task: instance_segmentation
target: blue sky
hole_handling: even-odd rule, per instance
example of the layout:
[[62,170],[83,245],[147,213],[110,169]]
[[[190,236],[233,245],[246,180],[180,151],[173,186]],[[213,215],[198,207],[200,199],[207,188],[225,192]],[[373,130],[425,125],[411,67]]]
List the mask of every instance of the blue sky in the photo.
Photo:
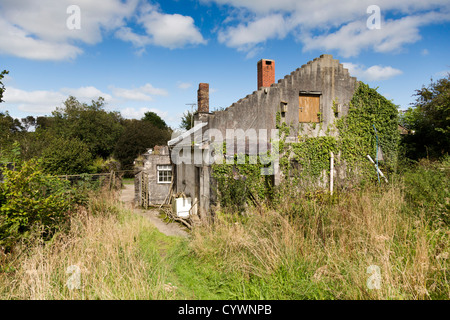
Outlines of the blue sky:
[[[141,118],[146,111],[155,111],[172,127],[178,127],[182,113],[189,108],[188,103],[195,103],[199,82],[210,83],[210,110],[226,107],[256,90],[256,63],[262,58],[276,60],[276,78],[280,79],[302,65],[322,54],[331,54],[348,68],[352,75],[374,87],[403,110],[414,100],[413,94],[416,90],[450,71],[450,0],[373,1],[293,0],[169,0],[162,1],[120,0],[91,1],[87,0],[0,0],[0,68],[11,71],[4,81],[6,91],[0,112],[8,110],[13,117],[48,115],[71,94],[81,101],[88,102],[101,96],[106,99],[108,110],[120,111],[125,118]],[[375,12],[366,10],[372,4],[380,9],[380,29],[369,28],[367,22]],[[67,9],[72,5],[76,5],[75,11]]]

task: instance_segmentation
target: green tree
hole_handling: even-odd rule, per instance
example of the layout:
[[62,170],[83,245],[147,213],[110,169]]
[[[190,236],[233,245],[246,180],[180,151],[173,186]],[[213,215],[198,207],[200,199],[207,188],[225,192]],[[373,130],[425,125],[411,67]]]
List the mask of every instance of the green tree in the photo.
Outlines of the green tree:
[[450,73],[447,76],[436,81],[431,80],[431,82],[428,86],[424,86],[415,92],[416,99],[415,103],[402,116],[402,121],[409,129],[414,130],[414,134],[406,136],[403,141],[406,146],[406,156],[413,159],[417,159],[427,157],[434,159],[440,158],[449,152],[450,144]]
[[165,121],[159,116],[154,112],[149,111],[144,114],[144,117],[140,120],[145,121],[147,121],[154,125],[156,127],[160,129],[168,129],[168,127]]
[[4,113],[0,112],[0,154],[10,147],[18,137],[19,133],[23,130],[23,128],[19,120],[14,118],[9,115],[8,110]]
[[63,136],[67,138],[75,138],[85,143],[94,157],[99,156],[103,158],[107,158],[112,154],[115,145],[122,132],[123,128],[122,124],[123,120],[119,112],[108,112],[104,110],[105,103],[103,98],[100,97],[97,101],[92,101],[91,105],[80,103],[75,97],[71,96],[64,102],[64,108],[58,108],[52,113],[53,119],[49,121],[46,119],[38,119],[37,126],[48,125],[54,136]]
[[114,152],[115,158],[121,162],[123,169],[127,170],[132,169],[134,160],[138,157],[138,155],[146,151],[147,149],[152,148],[156,145],[165,145],[170,138],[170,132],[167,130],[158,128],[148,121],[136,120],[125,120],[125,128],[122,135],[118,141]]
[[189,111],[186,111],[183,115],[181,121],[180,128],[183,129],[188,130],[192,128],[193,122],[193,113]]
[[93,159],[88,147],[84,142],[76,138],[55,137],[50,142],[47,148],[43,150],[42,154],[43,166],[44,170],[48,173],[56,175],[77,174],[86,173],[90,171],[90,166],[92,163]]
[[0,74],[0,103],[3,102],[3,95],[5,91],[5,88],[3,83],[2,80],[6,74],[7,75],[9,72],[7,70],[3,70]]

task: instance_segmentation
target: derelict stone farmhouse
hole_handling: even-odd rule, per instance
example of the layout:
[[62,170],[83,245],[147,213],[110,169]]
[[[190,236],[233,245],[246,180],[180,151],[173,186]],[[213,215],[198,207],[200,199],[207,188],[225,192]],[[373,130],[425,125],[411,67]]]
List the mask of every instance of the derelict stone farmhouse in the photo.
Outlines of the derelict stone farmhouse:
[[[291,130],[285,142],[296,142],[299,134],[314,137],[325,135],[326,127],[337,119],[347,114],[350,101],[358,84],[356,78],[351,76],[341,63],[330,55],[322,55],[275,82],[275,60],[260,60],[257,65],[257,90],[222,111],[209,112],[209,83],[200,83],[198,91],[198,108],[194,117],[196,125],[186,133],[168,142],[170,151],[165,160],[151,165],[152,175],[162,175],[161,169],[172,161],[173,193],[178,194],[182,193],[190,199],[191,212],[196,213],[202,218],[207,216],[214,198],[214,193],[211,172],[211,165],[209,161],[194,161],[195,155],[208,154],[219,132],[224,139],[229,129],[240,129],[245,132],[254,129],[257,134],[261,128],[269,131],[277,128],[277,119],[291,126]],[[248,154],[266,151],[269,147],[270,134],[265,140],[260,138],[256,141],[246,141],[244,152]],[[149,185],[149,189],[158,188],[158,184],[167,183],[153,178],[154,183]],[[273,180],[276,185],[280,179],[279,172],[274,174]],[[157,199],[156,203],[162,199],[162,195]]]

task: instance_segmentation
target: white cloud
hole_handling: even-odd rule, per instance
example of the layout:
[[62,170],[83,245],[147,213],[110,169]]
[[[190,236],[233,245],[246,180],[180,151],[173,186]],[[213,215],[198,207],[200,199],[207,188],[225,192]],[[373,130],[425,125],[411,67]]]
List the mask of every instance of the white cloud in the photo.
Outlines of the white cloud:
[[79,101],[83,103],[91,103],[92,100],[97,100],[100,96],[104,98],[106,102],[111,101],[112,97],[108,94],[102,92],[94,87],[68,88],[63,88],[58,91],[40,90],[28,91],[12,87],[8,87],[4,94],[4,102],[6,106],[11,105],[15,105],[19,110],[36,114],[47,114],[54,110],[57,107],[61,107],[70,94],[73,96]]
[[450,19],[441,14],[432,12],[432,13],[414,16],[410,16],[395,20],[389,20],[383,23],[381,29],[369,30],[364,21],[358,21],[349,23],[343,26],[337,31],[333,33],[313,37],[306,35],[301,37],[304,44],[304,51],[316,49],[321,50],[337,50],[342,56],[346,57],[357,56],[363,49],[372,49],[378,52],[391,52],[401,50],[405,44],[413,43],[421,39],[419,31],[419,27],[430,23],[444,19]]
[[[383,0],[378,0],[376,4],[381,8],[382,23],[380,30],[368,30],[366,23],[370,15],[366,10],[374,2],[370,0],[345,0],[341,1],[327,0],[318,1],[302,0],[281,0],[277,1],[263,0],[201,0],[206,3],[214,2],[220,5],[225,5],[240,9],[237,17],[226,19],[224,25],[218,34],[219,41],[240,51],[249,52],[260,50],[263,43],[270,39],[281,39],[291,32],[304,46],[303,50],[336,50],[345,57],[356,56],[363,50],[368,50],[372,49],[378,52],[400,51],[405,45],[416,42],[421,39],[419,28],[431,24],[450,20],[450,2],[446,0],[403,0],[399,1]],[[386,21],[382,18],[392,12],[396,18]]]
[[[148,44],[170,48],[180,48],[189,45],[203,44],[207,43],[196,26],[192,17],[175,14],[164,14],[156,7],[145,4],[139,5],[143,1],[137,0],[105,0],[101,1],[81,0],[74,1],[80,9],[80,29],[70,30],[67,26],[67,21],[73,13],[67,13],[67,8],[75,3],[71,0],[20,0],[1,0],[0,5],[0,54],[6,54],[28,59],[41,60],[67,60],[74,59],[84,52],[80,47],[83,43],[93,45],[102,41],[104,34],[109,33],[114,35],[118,38],[130,42],[139,49],[138,53],[142,53]],[[144,35],[139,35],[126,24],[133,18],[137,19],[146,31]]]
[[78,100],[83,102],[88,101],[96,100],[100,97],[103,97],[105,100],[107,102],[112,100],[112,96],[108,94],[103,92],[96,88],[92,86],[87,86],[89,87],[83,87],[75,89],[71,88],[62,88],[60,91],[63,93],[76,97]]
[[110,88],[114,96],[130,100],[145,101],[152,101],[153,99],[150,95],[168,96],[168,92],[163,89],[155,88],[150,84],[146,84],[138,88],[129,89],[121,88],[117,88],[111,85]]
[[4,20],[0,16],[0,53],[7,54],[23,58],[37,60],[54,60],[73,59],[83,52],[77,47],[67,43],[47,41],[32,37],[32,34]]
[[145,28],[145,34],[138,34],[128,27],[123,27],[116,32],[116,36],[122,40],[131,42],[136,48],[142,48],[150,44],[171,49],[181,48],[192,45],[206,44],[206,41],[196,26],[192,17],[178,14],[169,14],[161,13],[157,7],[147,4],[140,6],[140,12],[137,18],[137,22]]
[[102,40],[102,32],[116,29],[124,24],[125,19],[131,16],[137,6],[138,0],[105,0],[101,2],[86,0],[77,0],[76,5],[80,7],[81,29],[70,30],[67,26],[67,20],[71,15],[67,13],[67,8],[74,3],[70,0],[40,0],[39,2],[32,0],[17,1],[13,0],[3,0],[0,5],[0,53],[7,54],[29,59],[44,60],[57,60],[74,59],[83,52],[79,47],[78,43],[96,44]]
[[376,65],[366,68],[362,65],[345,62],[344,61],[343,66],[348,69],[351,75],[361,80],[370,81],[377,81],[386,80],[390,78],[394,77],[403,73],[401,70],[393,68],[390,66],[382,66]]
[[121,27],[115,34],[115,36],[121,40],[131,42],[135,47],[142,48],[151,43],[151,39],[146,35],[141,35],[134,33],[132,29],[128,27]]
[[178,88],[181,89],[185,90],[191,88],[193,86],[192,83],[184,82],[178,82],[177,85]]
[[19,110],[32,113],[49,113],[57,107],[61,106],[67,97],[60,92],[40,90],[32,91],[27,91],[19,89],[12,87],[8,87],[4,94],[4,100],[6,105],[11,104],[16,104]]
[[257,19],[246,24],[242,24],[242,23],[235,27],[231,27],[219,32],[218,39],[220,42],[225,43],[229,46],[238,48],[244,46],[252,46],[272,38],[283,38],[286,36],[287,30],[283,16],[279,14],[275,14]]
[[167,117],[168,113],[167,112],[163,112],[157,109],[153,108],[148,108],[144,107],[140,108],[135,108],[127,107],[129,108],[122,109],[120,110],[121,114],[124,118],[133,119],[140,119],[145,116],[144,115],[145,113],[150,111],[155,113],[159,115],[163,119]]

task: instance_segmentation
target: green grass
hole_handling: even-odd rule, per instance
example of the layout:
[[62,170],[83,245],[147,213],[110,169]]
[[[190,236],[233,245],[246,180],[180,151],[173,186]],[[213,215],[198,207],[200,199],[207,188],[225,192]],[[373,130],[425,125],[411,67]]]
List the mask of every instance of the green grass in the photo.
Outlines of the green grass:
[[[145,237],[145,246],[158,245],[159,253],[163,252],[167,272],[166,279],[178,287],[176,299],[415,299],[450,299],[449,272],[448,266],[450,251],[450,228],[446,219],[448,201],[448,164],[443,163],[435,167],[422,165],[398,177],[391,177],[391,184],[381,186],[366,186],[361,189],[338,194],[331,198],[320,193],[294,197],[286,197],[287,201],[277,208],[277,212],[266,209],[261,212],[249,212],[246,217],[218,213],[214,225],[193,230],[190,240],[167,237],[155,234]],[[367,282],[370,275],[367,270],[370,265],[380,266],[381,274],[381,289],[368,289]],[[428,190],[433,193],[427,197]]]
[[[188,238],[170,237],[161,233],[146,219],[128,210],[109,192],[91,199],[87,208],[83,208],[73,217],[71,231],[44,245],[41,241],[24,248],[23,254],[7,257],[0,255],[0,299],[185,299],[189,300],[268,299],[280,300],[329,299],[450,299],[450,228],[447,217],[449,174],[445,162],[436,168],[428,165],[406,173],[401,177],[391,177],[389,185],[370,186],[328,197],[321,193],[290,196],[274,210],[267,208],[253,211],[249,208],[245,217],[216,212],[214,224],[195,228]],[[74,264],[81,265],[83,290],[68,290],[66,268]],[[380,266],[382,279],[380,290],[369,290],[367,268],[372,265]]]
[[122,182],[124,183],[122,184],[127,184],[129,185],[134,184],[134,178],[123,178]]

